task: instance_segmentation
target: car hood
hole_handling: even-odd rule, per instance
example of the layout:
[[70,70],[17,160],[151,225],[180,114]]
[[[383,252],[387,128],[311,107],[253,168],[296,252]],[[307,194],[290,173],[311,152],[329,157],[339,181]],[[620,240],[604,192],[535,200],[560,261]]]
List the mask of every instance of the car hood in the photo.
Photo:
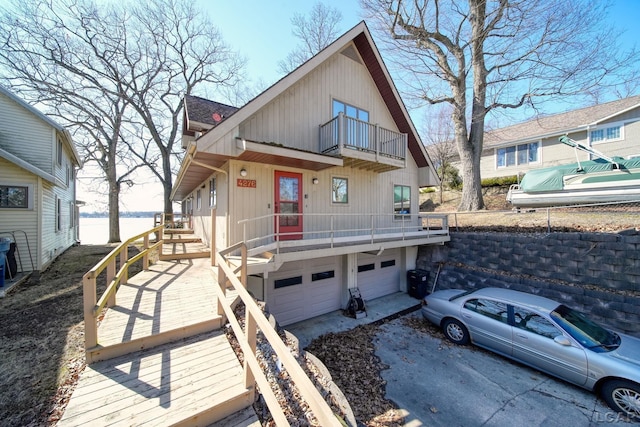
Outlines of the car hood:
[[621,338],[621,343],[619,347],[608,355],[637,365],[640,365],[640,340],[636,338],[626,335],[620,334]]

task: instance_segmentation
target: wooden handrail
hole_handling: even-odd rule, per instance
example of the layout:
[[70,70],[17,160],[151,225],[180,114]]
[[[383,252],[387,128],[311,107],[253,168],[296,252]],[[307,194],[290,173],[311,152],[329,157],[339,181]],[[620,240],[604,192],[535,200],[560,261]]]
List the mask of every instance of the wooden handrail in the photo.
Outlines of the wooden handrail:
[[[143,270],[149,270],[149,254],[158,248],[162,247],[163,242],[162,231],[165,225],[160,225],[130,238],[116,247],[83,276],[83,303],[85,330],[85,351],[88,358],[88,351],[98,345],[97,319],[103,309],[108,306],[116,305],[116,292],[119,285],[127,283],[129,267],[138,260],[143,259]],[[106,269],[107,271],[106,280],[107,286],[105,291],[98,300],[97,293],[97,278]],[[143,238],[143,250],[129,259],[128,255],[128,245]],[[152,234],[157,234],[157,242],[150,246],[148,237]],[[120,268],[116,273],[116,259],[119,255],[120,261]]]
[[[243,242],[225,250],[216,254],[218,269],[218,305],[224,312],[235,334],[244,353],[245,363],[245,378],[255,379],[259,386],[265,400],[277,425],[289,425],[283,410],[274,394],[264,373],[260,367],[255,352],[255,341],[256,327],[260,329],[297,387],[302,397],[309,406],[321,426],[342,426],[340,422],[297,361],[246,289],[246,274],[241,275],[243,283],[236,275],[222,253],[231,253],[238,249],[242,252],[241,261],[244,266],[247,262],[247,249]],[[225,296],[227,285],[231,285],[245,305],[245,320],[247,324],[247,332],[243,331],[236,319],[232,309]]]

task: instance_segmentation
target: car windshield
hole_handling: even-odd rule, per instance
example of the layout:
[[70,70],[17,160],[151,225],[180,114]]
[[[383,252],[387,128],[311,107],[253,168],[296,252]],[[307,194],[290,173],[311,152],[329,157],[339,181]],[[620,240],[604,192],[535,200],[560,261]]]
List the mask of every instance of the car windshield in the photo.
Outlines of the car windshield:
[[563,305],[560,305],[549,315],[554,321],[583,346],[596,352],[602,352],[611,351],[617,348],[620,344],[620,337],[616,334],[602,327],[590,319],[584,314],[580,312]]

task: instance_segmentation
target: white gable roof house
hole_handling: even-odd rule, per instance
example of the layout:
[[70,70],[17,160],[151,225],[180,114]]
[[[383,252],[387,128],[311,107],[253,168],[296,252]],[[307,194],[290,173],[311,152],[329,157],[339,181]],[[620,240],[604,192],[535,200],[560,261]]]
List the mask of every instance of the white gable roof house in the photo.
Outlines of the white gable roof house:
[[256,298],[266,301],[269,311],[282,326],[346,307],[355,288],[365,301],[394,293],[407,291],[406,272],[416,266],[418,245],[444,244],[449,238],[445,217],[422,218],[419,212],[419,188],[437,184],[438,180],[433,166],[364,22],[351,29],[329,46],[239,109],[193,96],[186,96],[183,130],[183,146],[186,153],[175,183],[172,200],[182,202],[184,214],[191,214],[191,227],[213,251],[220,251],[243,241],[248,247],[248,289]]
[[78,214],[76,204],[76,171],[82,164],[67,130],[5,88],[0,85],[0,241],[11,242],[9,250],[5,252],[5,281],[0,290],[0,296],[30,273],[37,273],[45,268],[59,255],[78,241]]

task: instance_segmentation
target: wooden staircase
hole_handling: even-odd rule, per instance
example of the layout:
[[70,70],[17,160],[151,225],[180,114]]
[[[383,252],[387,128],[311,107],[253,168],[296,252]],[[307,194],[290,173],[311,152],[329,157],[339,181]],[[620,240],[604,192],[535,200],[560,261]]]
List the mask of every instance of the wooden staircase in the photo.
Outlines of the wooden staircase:
[[163,229],[164,242],[160,256],[160,260],[174,260],[200,258],[208,258],[212,255],[210,249],[202,242],[201,238],[197,237],[192,229],[178,228]]
[[[243,370],[221,327],[224,321],[217,311],[215,288],[217,280],[208,260],[184,258],[171,261],[160,261],[130,278],[118,288],[115,303],[106,310],[98,328],[98,346],[87,349],[88,365],[83,372],[61,420],[58,426],[119,425],[188,426],[193,425],[260,426],[251,408],[255,395],[254,387],[245,388]],[[226,297],[228,301],[236,301],[237,292],[228,291]],[[190,239],[181,235],[189,234],[180,229],[176,240]],[[175,241],[176,246],[197,243]]]

